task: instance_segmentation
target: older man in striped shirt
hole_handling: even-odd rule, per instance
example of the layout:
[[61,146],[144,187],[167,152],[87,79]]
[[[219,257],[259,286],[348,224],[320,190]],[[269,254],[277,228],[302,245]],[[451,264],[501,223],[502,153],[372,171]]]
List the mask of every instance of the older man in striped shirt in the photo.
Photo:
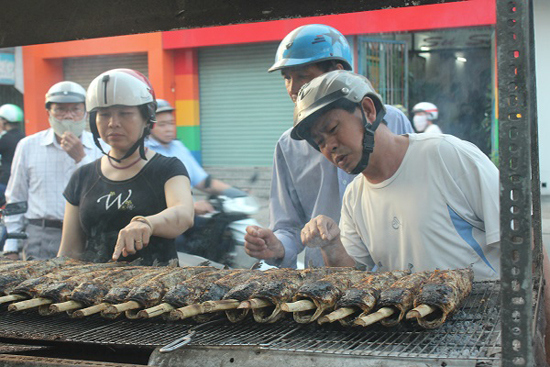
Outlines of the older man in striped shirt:
[[28,211],[23,215],[5,217],[8,233],[26,231],[29,238],[21,243],[14,239],[8,239],[4,246],[4,255],[14,259],[19,258],[19,253],[22,249],[24,259],[43,259],[55,257],[60,245],[65,204],[62,193],[75,169],[99,158],[101,153],[94,143],[92,134],[84,129],[86,123],[85,90],[75,82],[63,81],[52,86],[46,95],[46,107],[51,127],[21,140],[16,149],[12,165],[11,175],[6,192],[7,203],[28,201]]

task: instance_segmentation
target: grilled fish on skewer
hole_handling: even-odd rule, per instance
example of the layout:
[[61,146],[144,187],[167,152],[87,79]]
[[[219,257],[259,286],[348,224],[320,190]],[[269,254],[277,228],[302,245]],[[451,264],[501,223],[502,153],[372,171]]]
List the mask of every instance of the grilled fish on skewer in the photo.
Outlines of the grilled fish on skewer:
[[[128,293],[135,287],[139,286],[144,282],[161,273],[170,271],[172,267],[144,267],[143,271],[136,275],[120,282],[109,283],[105,284],[108,288],[105,295],[105,290],[103,285],[99,286],[95,286],[77,295],[75,292],[75,300],[86,304],[93,303],[93,305],[82,309],[77,310],[71,314],[71,317],[79,318],[92,315],[101,312],[113,304],[123,302]],[[113,315],[111,318],[117,317]]]
[[[34,297],[41,291],[46,288],[51,284],[68,279],[74,276],[103,269],[118,267],[124,265],[124,263],[112,262],[108,263],[100,263],[88,264],[80,266],[73,266],[68,268],[64,268],[57,271],[51,272],[41,277],[29,279],[20,284],[9,293],[26,295],[30,298]],[[12,304],[8,307],[8,311],[18,311],[43,305],[54,303],[51,300],[42,298],[40,304],[38,299],[31,300],[34,302],[28,302],[24,301]]]
[[402,320],[405,315],[412,307],[415,295],[418,291],[423,283],[429,278],[432,273],[431,271],[422,271],[404,277],[399,279],[388,288],[381,292],[378,304],[378,311],[373,314],[367,315],[363,314],[354,322],[356,325],[367,326],[378,321],[383,325],[389,327],[397,325]]
[[172,311],[171,316],[175,318],[182,319],[192,317],[197,322],[206,322],[218,316],[221,307],[215,307],[216,305],[209,304],[208,302],[221,300],[227,292],[236,286],[245,282],[260,273],[260,270],[242,270],[242,271],[231,273],[221,278],[212,284],[212,285],[201,297],[196,304],[192,304]]
[[138,317],[145,318],[155,317],[181,307],[197,303],[204,293],[209,290],[212,285],[212,283],[231,273],[240,272],[240,270],[235,270],[224,269],[220,270],[201,273],[177,285],[168,291],[163,298],[162,303],[156,306],[143,310],[138,313]]
[[295,311],[292,308],[293,304],[287,304],[280,306],[283,310],[287,309],[293,313],[294,320],[299,323],[307,323],[315,321],[325,313],[333,310],[336,303],[342,294],[343,291],[359,281],[370,273],[354,269],[347,271],[334,273],[314,282],[303,284],[293,297],[293,303],[302,303],[309,302],[313,304],[314,308]]
[[101,299],[108,291],[113,286],[131,278],[143,272],[146,268],[142,266],[125,266],[125,267],[103,270],[70,278],[65,282],[56,283],[48,287],[40,293],[41,297],[51,298],[56,302],[63,302],[53,304],[49,306],[49,314],[65,311],[69,311],[94,304],[99,303]]
[[104,311],[105,314],[115,314],[126,310],[126,316],[130,318],[137,318],[138,311],[133,311],[142,308],[148,308],[158,304],[169,289],[199,273],[206,272],[210,272],[217,269],[215,267],[203,266],[196,266],[192,267],[175,268],[168,272],[152,278],[138,287],[131,290],[126,298],[126,302],[123,304],[111,306]]
[[[263,284],[267,283],[274,279],[280,279],[291,273],[297,273],[298,271],[291,269],[283,268],[285,269],[272,269],[261,272],[247,281],[234,287],[226,293],[221,301],[219,301],[219,304],[225,304],[228,308],[225,312],[228,320],[235,323],[243,320],[249,313],[249,308],[237,308],[241,302],[249,299],[253,293],[259,290]],[[233,308],[229,309],[231,303],[235,306]]]
[[0,292],[3,294],[10,294],[14,288],[18,286],[21,283],[29,279],[39,277],[58,269],[71,266],[82,265],[83,263],[77,260],[65,257],[52,258],[54,259],[23,262],[20,262],[26,264],[11,264],[15,267],[9,268],[5,267],[0,274]]
[[260,289],[253,293],[250,300],[248,302],[249,306],[252,310],[255,321],[261,323],[274,323],[286,314],[281,309],[281,305],[292,300],[292,298],[298,289],[306,283],[316,281],[332,273],[352,270],[351,268],[337,267],[326,267],[324,268],[310,268],[299,271],[287,272],[279,277],[272,277],[261,285]]
[[397,271],[377,273],[372,274],[364,278],[357,284],[346,290],[336,304],[336,310],[330,314],[326,315],[319,319],[319,323],[339,321],[344,326],[352,325],[358,315],[362,312],[366,314],[370,313],[374,308],[382,290],[389,287],[400,278],[410,274],[409,270],[406,271]]
[[[429,329],[437,328],[443,324],[449,315],[455,311],[472,290],[472,285],[474,274],[471,268],[451,270],[436,270],[427,281],[423,284],[414,300],[414,306],[416,307],[407,314],[407,319],[416,318],[420,326]],[[422,309],[428,310],[423,313]]]

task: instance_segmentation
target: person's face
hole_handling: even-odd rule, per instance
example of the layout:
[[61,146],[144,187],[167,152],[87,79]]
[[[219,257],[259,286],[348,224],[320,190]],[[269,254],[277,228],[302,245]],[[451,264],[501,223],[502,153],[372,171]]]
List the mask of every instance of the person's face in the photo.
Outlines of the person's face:
[[96,117],[96,122],[99,134],[102,139],[114,149],[126,151],[142,136],[146,123],[138,108],[134,106],[112,106],[98,109]]
[[47,113],[59,120],[66,120],[81,121],[85,116],[86,112],[84,103],[51,103],[50,108]]
[[342,109],[333,109],[320,117],[310,129],[311,138],[318,146],[322,154],[335,165],[345,171],[350,172],[357,166],[362,155],[362,144],[364,128],[362,122],[362,118],[360,110],[356,109],[354,113],[350,113]]
[[175,129],[175,122],[174,117],[172,112],[162,112],[156,115],[156,123],[151,131],[152,136],[158,141],[163,144],[167,144],[174,140],[176,136]]
[[291,67],[285,68],[281,70],[281,74],[284,79],[287,92],[294,103],[296,103],[297,96],[300,89],[303,85],[309,82],[316,77],[324,74],[323,70],[319,68],[315,63],[310,65]]

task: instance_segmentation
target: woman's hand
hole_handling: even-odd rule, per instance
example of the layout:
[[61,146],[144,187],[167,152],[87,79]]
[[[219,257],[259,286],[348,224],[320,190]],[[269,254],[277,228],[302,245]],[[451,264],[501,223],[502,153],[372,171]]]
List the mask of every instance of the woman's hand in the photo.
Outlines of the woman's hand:
[[[131,254],[134,254],[148,245],[153,232],[153,229],[149,221],[142,217],[135,217],[127,226],[120,230],[112,257],[115,262],[121,256],[126,257]],[[142,222],[141,218],[145,219]]]

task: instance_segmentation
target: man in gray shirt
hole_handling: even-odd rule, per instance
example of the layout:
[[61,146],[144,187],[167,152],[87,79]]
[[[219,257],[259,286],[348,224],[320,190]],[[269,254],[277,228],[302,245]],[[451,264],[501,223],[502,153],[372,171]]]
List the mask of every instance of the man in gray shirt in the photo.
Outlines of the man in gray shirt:
[[[270,229],[253,226],[247,227],[245,238],[245,250],[250,256],[265,260],[273,266],[296,268],[297,256],[304,248],[300,238],[300,232],[304,225],[317,215],[325,215],[339,222],[343,194],[347,186],[356,177],[334,166],[322,155],[305,141],[291,140],[289,128],[279,139],[275,151],[270,198]],[[289,96],[295,102],[301,86],[318,76],[333,70],[352,70],[352,53],[346,38],[334,28],[324,25],[313,24],[300,27],[289,33],[281,42],[277,51],[274,63],[269,72],[280,70]],[[413,132],[410,122],[402,112],[392,106],[386,106],[387,112],[385,119],[390,130],[397,134],[409,133]],[[305,266],[325,266],[320,249],[307,247],[305,255]]]

